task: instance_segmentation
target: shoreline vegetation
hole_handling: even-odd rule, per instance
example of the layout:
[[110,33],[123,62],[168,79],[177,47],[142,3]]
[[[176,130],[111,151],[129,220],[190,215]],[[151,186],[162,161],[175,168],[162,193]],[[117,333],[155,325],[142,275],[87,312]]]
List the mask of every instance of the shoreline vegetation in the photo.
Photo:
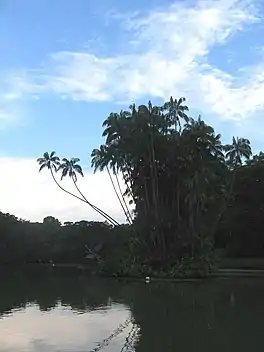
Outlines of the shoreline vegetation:
[[[111,277],[174,279],[214,277],[224,269],[232,269],[229,263],[240,260],[240,269],[264,269],[261,263],[264,256],[264,238],[262,233],[264,209],[264,153],[252,155],[250,141],[243,137],[233,137],[230,144],[222,144],[221,135],[199,117],[195,119],[189,116],[189,109],[184,98],[177,99],[171,98],[161,106],[153,106],[151,102],[146,105],[131,105],[128,110],[110,114],[103,124],[104,144],[91,152],[91,165],[95,172],[106,170],[108,174],[126,220],[126,224],[121,224],[109,214],[91,202],[88,195],[84,195],[78,184],[78,177],[84,177],[79,158],[59,158],[54,151],[50,153],[46,152],[37,161],[41,172],[45,169],[49,171],[53,180],[62,191],[84,203],[102,216],[102,222],[87,221],[67,222],[62,225],[59,220],[51,216],[46,216],[41,224],[18,219],[14,215],[0,213],[0,265],[20,265],[43,262],[52,267],[69,267],[88,268],[94,274]],[[64,188],[62,181],[65,177],[69,177],[73,183],[76,193],[71,192]],[[246,264],[251,259],[256,262],[252,268]],[[121,182],[127,188],[122,192]]]
[[[197,282],[201,280],[208,279],[227,279],[233,277],[237,278],[240,277],[264,277],[264,265],[262,257],[261,259],[262,263],[261,268],[253,268],[254,266],[255,258],[247,258],[246,263],[251,263],[250,266],[252,267],[243,268],[243,263],[241,268],[224,268],[220,267],[215,271],[206,276],[202,275],[196,276],[177,276],[173,277],[163,276],[146,277],[140,276],[115,276],[117,275],[109,276],[102,275],[98,272],[91,272],[91,268],[89,264],[67,263],[28,263],[20,265],[12,264],[14,265],[6,264],[2,264],[1,269],[5,268],[19,270],[43,269],[55,271],[62,269],[72,269],[82,274],[88,274],[89,277],[93,277],[109,279],[124,280],[139,281],[147,283],[156,282],[173,282],[177,283],[184,282]],[[230,257],[229,260],[233,260]]]

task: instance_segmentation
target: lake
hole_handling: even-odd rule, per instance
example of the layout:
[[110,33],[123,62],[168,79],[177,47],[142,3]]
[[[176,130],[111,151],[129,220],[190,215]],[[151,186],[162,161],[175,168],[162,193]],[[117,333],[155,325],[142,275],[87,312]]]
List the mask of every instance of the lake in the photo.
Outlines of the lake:
[[58,269],[52,270],[45,269],[25,270],[2,270],[0,272],[1,281],[0,302],[0,352],[85,352],[94,351],[113,352],[126,351],[149,352],[183,351],[216,352],[226,352],[261,351],[264,346],[263,328],[264,324],[264,279],[252,278],[213,279],[190,283],[150,283],[91,278],[75,270]]

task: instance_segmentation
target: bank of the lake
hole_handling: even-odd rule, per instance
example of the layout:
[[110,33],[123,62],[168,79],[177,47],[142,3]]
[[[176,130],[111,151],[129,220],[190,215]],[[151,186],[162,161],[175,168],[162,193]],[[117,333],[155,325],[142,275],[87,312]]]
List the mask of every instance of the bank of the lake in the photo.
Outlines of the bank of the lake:
[[157,274],[149,276],[143,275],[106,275],[101,272],[94,265],[82,263],[26,263],[22,265],[2,265],[1,269],[10,268],[15,269],[19,267],[30,268],[35,270],[42,269],[56,271],[73,271],[86,274],[90,276],[129,280],[134,280],[152,282],[191,282],[208,279],[226,277],[264,277],[264,258],[222,258],[219,262],[219,266],[214,271],[198,277],[189,273],[189,275],[184,275],[184,274],[172,277],[163,273],[162,275]]

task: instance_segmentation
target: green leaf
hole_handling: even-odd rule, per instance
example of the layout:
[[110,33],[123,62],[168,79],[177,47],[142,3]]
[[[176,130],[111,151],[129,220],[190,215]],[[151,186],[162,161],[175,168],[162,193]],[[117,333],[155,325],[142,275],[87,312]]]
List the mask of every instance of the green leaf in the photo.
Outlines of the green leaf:
[[39,169],[39,173],[40,172],[46,167],[48,166],[46,164],[42,164]]

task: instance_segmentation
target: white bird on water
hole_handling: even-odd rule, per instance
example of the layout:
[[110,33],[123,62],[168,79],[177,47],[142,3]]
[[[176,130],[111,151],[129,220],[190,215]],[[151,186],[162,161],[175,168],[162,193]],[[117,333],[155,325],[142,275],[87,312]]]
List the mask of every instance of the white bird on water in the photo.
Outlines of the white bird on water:
[[145,279],[146,284],[147,283],[150,283],[150,277],[148,275]]

